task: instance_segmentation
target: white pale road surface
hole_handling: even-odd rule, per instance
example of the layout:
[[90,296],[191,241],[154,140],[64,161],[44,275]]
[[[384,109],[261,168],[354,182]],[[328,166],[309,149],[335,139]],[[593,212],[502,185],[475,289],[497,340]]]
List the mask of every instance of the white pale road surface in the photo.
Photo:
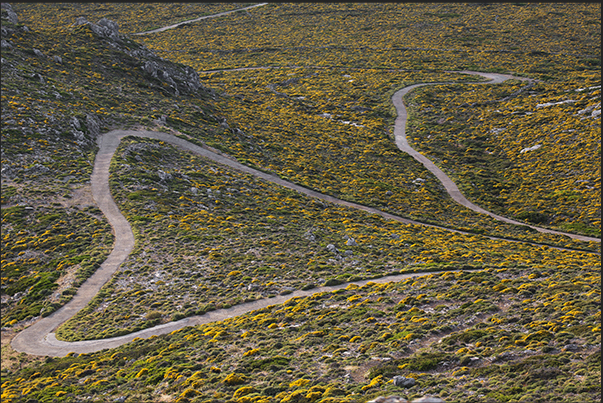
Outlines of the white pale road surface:
[[[132,251],[134,244],[134,237],[130,225],[119,210],[109,191],[109,172],[110,162],[121,140],[127,136],[132,136],[156,139],[171,144],[242,172],[247,173],[318,199],[380,215],[387,219],[420,225],[427,225],[456,232],[460,231],[414,221],[369,207],[335,198],[287,181],[275,176],[246,166],[229,157],[202,147],[170,134],[150,131],[116,130],[101,135],[98,140],[100,149],[96,157],[91,182],[94,199],[112,227],[115,234],[114,248],[105,262],[80,288],[71,301],[48,317],[42,318],[16,335],[11,344],[16,351],[43,356],[64,356],[69,353],[89,353],[120,346],[138,338],[147,338],[153,335],[162,335],[185,327],[218,321],[272,305],[282,303],[294,297],[308,296],[314,293],[339,289],[349,285],[326,286],[255,301],[160,325],[123,336],[105,339],[70,342],[56,340],[55,329],[85,307],[111,277]],[[426,157],[411,148],[408,144],[405,133],[407,114],[402,99],[405,94],[419,86],[439,83],[427,83],[409,86],[395,93],[392,99],[398,113],[394,129],[394,134],[397,146],[420,162],[440,180],[454,200],[466,207],[505,222],[522,225],[526,224],[491,213],[468,201],[450,179]],[[382,283],[425,275],[430,273],[411,273],[353,282],[354,284],[363,285],[369,282]],[[479,75],[491,79],[485,84],[496,84],[515,77],[508,75],[463,71],[458,73]],[[600,242],[600,239],[529,226],[541,232],[565,235],[579,240]]]
[[171,29],[179,27],[179,26],[196,22],[206,19],[219,17],[227,15],[236,12],[248,10],[250,9],[267,5],[269,3],[262,3],[242,8],[223,12],[216,14],[204,16],[194,19],[185,21],[171,25],[152,30],[136,33],[133,35],[144,35],[157,33],[165,31]]

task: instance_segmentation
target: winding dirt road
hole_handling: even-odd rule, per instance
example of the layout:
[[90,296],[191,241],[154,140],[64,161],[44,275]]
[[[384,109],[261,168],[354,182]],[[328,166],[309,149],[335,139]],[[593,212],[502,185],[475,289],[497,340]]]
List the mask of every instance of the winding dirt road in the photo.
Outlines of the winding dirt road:
[[219,17],[227,15],[236,12],[248,10],[250,9],[267,5],[269,3],[261,3],[259,4],[253,5],[246,7],[228,11],[210,15],[203,16],[195,19],[185,21],[175,24],[167,26],[152,30],[142,32],[138,33],[134,33],[134,35],[144,35],[162,32],[171,29],[179,27],[179,26],[192,23],[206,19]]
[[[456,232],[460,231],[414,221],[383,212],[377,209],[338,199],[284,180],[276,176],[248,167],[232,159],[167,133],[149,131],[115,130],[99,136],[99,151],[96,157],[91,181],[94,199],[114,230],[115,236],[114,248],[108,258],[94,274],[83,284],[70,302],[49,316],[39,320],[16,335],[11,344],[16,351],[43,356],[65,356],[68,352],[89,353],[120,346],[138,338],[147,338],[153,335],[162,335],[184,327],[213,322],[240,315],[275,304],[280,304],[291,298],[307,296],[317,292],[331,291],[348,286],[348,284],[329,287],[320,287],[304,291],[299,290],[287,295],[259,300],[160,325],[123,336],[105,339],[74,342],[68,342],[57,340],[54,333],[55,329],[85,307],[111,277],[131,252],[134,246],[134,238],[130,225],[119,210],[110,193],[109,186],[109,169],[111,160],[121,140],[127,136],[132,136],[156,139],[171,144],[242,172],[247,173],[318,199],[380,215],[387,219],[420,225],[426,225]],[[394,132],[396,143],[401,150],[408,153],[421,162],[440,179],[453,198],[463,205],[474,210],[504,221],[524,225],[524,224],[498,216],[470,203],[460,192],[454,183],[428,159],[411,148],[406,141],[405,130],[407,115],[402,100],[403,95],[414,88],[425,84],[419,84],[402,89],[395,93],[392,100],[398,111]],[[377,279],[353,282],[354,284],[363,285],[369,282],[380,283],[402,280],[411,277],[421,276],[430,273],[413,273],[384,277]],[[507,75],[465,72],[469,74],[476,74],[491,78],[490,84],[501,82],[512,77]],[[577,239],[600,242],[599,239],[564,233],[533,227],[539,231],[566,235]]]
[[[571,234],[539,227],[528,224],[501,216],[486,210],[470,202],[460,191],[454,182],[439,168],[428,158],[415,150],[409,145],[406,136],[407,111],[402,98],[411,91],[421,86],[441,84],[453,84],[450,82],[443,82],[441,83],[424,83],[408,86],[396,92],[392,97],[392,101],[397,111],[397,117],[395,121],[394,134],[397,147],[410,155],[423,165],[438,178],[452,198],[458,203],[476,212],[487,215],[497,220],[512,224],[518,225],[527,226],[540,232],[558,235],[564,235],[578,240],[600,242],[600,239],[576,234]],[[518,79],[524,81],[530,81],[529,79],[517,77],[510,75],[491,73],[486,73],[471,71],[456,71],[455,73],[459,73],[483,76],[491,81],[474,83],[462,83],[465,84],[496,84],[501,83],[509,79]]]

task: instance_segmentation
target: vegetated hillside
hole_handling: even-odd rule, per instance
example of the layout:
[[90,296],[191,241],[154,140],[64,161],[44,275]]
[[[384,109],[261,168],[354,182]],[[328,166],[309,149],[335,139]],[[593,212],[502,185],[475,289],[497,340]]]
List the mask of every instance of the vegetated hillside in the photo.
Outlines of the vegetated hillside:
[[[252,299],[287,293],[296,288],[416,270],[484,269],[465,273],[444,272],[401,283],[355,287],[296,300],[216,324],[200,326],[97,353],[46,359],[44,363],[24,365],[24,360],[3,347],[2,401],[143,401],[322,402],[367,401],[379,395],[397,394],[410,398],[431,394],[442,396],[447,402],[560,401],[592,401],[600,399],[600,259],[596,255],[453,234],[430,228],[392,223],[363,213],[319,202],[230,170],[156,141],[128,138],[121,145],[112,164],[111,192],[136,233],[136,251],[88,308],[59,331],[64,338],[105,337]],[[296,93],[313,83],[305,77],[316,70],[241,73],[240,80],[232,73],[215,74],[205,84],[238,96],[215,99],[200,86],[195,92],[174,79],[175,87],[148,60],[163,64],[163,71],[180,71],[192,79],[190,70],[153,57],[127,38],[116,41],[116,32],[87,25],[48,30],[28,21],[29,31],[3,20],[3,38],[9,45],[2,54],[2,163],[14,171],[3,171],[3,287],[31,279],[34,270],[58,268],[44,264],[25,266],[42,238],[62,243],[41,252],[64,263],[60,270],[77,270],[77,258],[92,271],[112,245],[109,228],[92,205],[88,182],[97,133],[116,127],[158,127],[178,129],[244,159],[239,150],[274,147],[268,155],[285,155],[274,137],[279,128],[278,114],[262,116],[266,130],[275,126],[262,141],[250,140],[262,132],[241,126],[236,103],[251,113],[273,108],[290,117],[294,96],[314,96],[313,103],[330,97],[338,103],[321,106],[320,114],[339,110],[355,71],[338,71],[336,75],[316,74],[318,95]],[[404,74],[387,77],[369,70],[360,72],[370,92],[393,91],[406,83]],[[383,135],[379,148],[386,151],[387,97],[348,105],[373,104]],[[70,168],[66,187],[53,193],[64,170],[42,157],[64,156],[63,166],[78,158],[86,173]],[[436,183],[415,182],[412,189],[442,204]],[[326,121],[327,132],[346,127],[330,139],[343,145],[353,125]],[[392,384],[394,374],[413,379],[415,384],[405,389]],[[46,175],[23,171],[36,162],[53,170]],[[5,267],[10,261],[22,265],[5,281]],[[525,239],[542,239],[563,244],[568,241],[525,233]],[[54,240],[59,224],[75,234]],[[60,55],[61,62],[34,54],[34,47],[45,55]],[[519,237],[518,231],[503,226],[498,232]],[[365,141],[368,160],[380,161]],[[29,155],[15,138],[28,139]],[[506,85],[504,95],[516,91],[518,83]],[[95,226],[98,236],[91,236],[83,226]],[[65,93],[48,96],[53,85]],[[251,108],[255,100],[265,103],[264,108]],[[29,311],[14,321],[38,315]],[[23,210],[6,208],[23,202]],[[76,115],[80,128],[69,125]],[[306,134],[302,125],[291,132]],[[271,168],[285,176],[296,174]],[[342,5],[331,5],[343,15]],[[58,131],[39,132],[47,126]],[[129,61],[130,68],[116,68]],[[265,161],[249,161],[260,167]],[[371,196],[359,193],[359,201]]]
[[[456,179],[470,198],[493,208],[500,213],[523,221],[591,235],[600,234],[600,95],[595,86],[600,85],[600,5],[520,4],[367,4],[339,5],[275,4],[224,20],[213,20],[141,38],[161,54],[202,70],[256,66],[340,67],[344,70],[318,70],[329,77],[328,83],[308,71],[234,72],[226,77],[210,74],[206,80],[244,98],[240,104],[232,103],[228,119],[246,123],[241,116],[264,117],[261,125],[246,124],[241,128],[250,138],[234,138],[228,143],[231,151],[303,183],[312,183],[316,169],[305,160],[325,162],[321,170],[330,176],[321,179],[323,191],[353,198],[361,191],[365,202],[423,219],[438,216],[427,205],[438,211],[452,211],[454,207],[440,206],[428,198],[410,203],[412,211],[396,204],[395,198],[409,199],[408,195],[386,182],[409,183],[398,179],[390,167],[403,165],[389,157],[374,161],[375,168],[345,165],[315,146],[316,140],[331,139],[333,132],[345,132],[345,137],[362,149],[364,141],[373,145],[391,121],[391,109],[376,106],[376,101],[389,106],[389,91],[402,85],[388,69],[407,69],[405,84],[417,81],[450,81],[446,75],[426,77],[413,69],[502,71],[544,80],[531,88],[512,82],[491,89],[469,86],[457,90],[468,105],[460,118],[458,105],[426,103],[425,108],[435,107],[441,112],[416,121],[417,148],[431,156]],[[443,122],[452,159],[422,144],[435,141],[424,127],[455,115],[455,121]],[[270,138],[285,146],[279,153],[286,156],[277,163],[263,150],[260,142]],[[323,114],[364,127],[354,128],[335,123],[321,125],[314,122]],[[365,185],[357,171],[380,177]],[[590,88],[595,88],[576,97],[564,92]],[[528,154],[519,152],[540,143],[542,149]],[[470,137],[491,137],[486,144],[478,144]],[[498,178],[499,184],[483,183],[479,178]],[[349,149],[349,144],[338,144],[331,153]],[[284,108],[283,93],[295,98]],[[273,89],[273,102],[268,101],[266,85]],[[489,130],[507,129],[504,134],[490,135]],[[395,194],[385,202],[383,192],[390,190]],[[446,94],[431,87],[425,92]],[[175,43],[187,44],[185,53]],[[479,109],[473,103],[489,101]],[[537,107],[563,101],[569,103]],[[461,222],[447,224],[463,228]],[[312,172],[300,172],[302,165]],[[441,163],[442,158],[455,163]],[[360,112],[353,108],[370,108]],[[497,164],[499,169],[485,168]],[[377,155],[385,154],[376,147]]]
[[2,32],[2,326],[43,314],[47,316],[72,297],[77,286],[99,267],[112,248],[113,238],[110,227],[91,197],[89,182],[95,155],[97,135],[111,127],[129,127],[150,122],[170,113],[173,117],[194,115],[200,128],[218,124],[211,115],[210,93],[201,86],[195,72],[190,68],[163,61],[148,50],[115,32],[109,24],[105,27],[87,24],[63,27],[51,34],[35,27],[12,23],[5,19],[7,12],[3,8]]
[[122,141],[113,162],[111,185],[112,194],[134,229],[138,241],[136,249],[91,304],[56,331],[58,339],[76,340],[112,337],[212,310],[317,286],[380,277],[401,272],[430,271],[465,268],[507,267],[534,260],[544,267],[557,267],[568,264],[598,266],[598,256],[547,248],[534,252],[534,246],[506,241],[494,241],[478,235],[452,234],[445,230],[385,220],[378,216],[318,201],[281,187],[220,166],[158,141],[129,138]]
[[[517,217],[539,225],[551,225],[571,232],[575,231],[600,236],[601,202],[600,178],[601,100],[600,71],[577,72],[562,82],[537,83],[527,91],[510,97],[497,86],[480,87],[436,86],[421,88],[406,97],[414,111],[410,135],[413,146],[429,155],[459,183],[463,185],[462,190],[472,199],[489,210]],[[496,103],[492,99],[503,100]]]
[[[387,148],[374,150],[379,157],[390,153],[386,145],[393,147],[383,133],[393,119],[389,96],[392,90],[409,83],[425,80],[443,81],[455,78],[434,72],[427,78],[425,70],[473,69],[491,71],[509,71],[545,81],[516,94],[521,87],[517,82],[497,86],[497,90],[481,88],[470,93],[458,88],[469,108],[435,127],[446,133],[445,145],[432,146],[437,136],[429,137],[427,126],[453,115],[433,117],[415,122],[420,128],[413,134],[415,146],[429,155],[456,180],[470,198],[502,214],[532,223],[590,235],[600,234],[600,149],[597,139],[600,132],[600,115],[586,116],[600,111],[600,95],[582,93],[579,101],[562,92],[600,86],[600,4],[399,4],[302,4],[276,4],[184,26],[158,34],[138,37],[165,57],[190,65],[199,71],[254,66],[340,67],[345,70],[288,70],[249,71],[206,75],[206,82],[238,97],[228,100],[227,121],[241,130],[219,139],[221,150],[295,181],[350,200],[357,200],[425,221],[459,208],[442,194],[433,176],[419,175],[409,179],[426,179],[425,192],[414,194],[399,188],[415,170],[413,161],[401,163],[392,158],[374,159],[365,144]],[[162,16],[166,9],[146,5],[139,22],[132,21],[130,6],[113,6],[109,9],[100,8],[128,27],[129,32],[144,31],[150,15]],[[455,212],[446,225],[489,232],[492,225],[478,220],[478,215],[468,216],[469,225],[461,219],[465,212]],[[359,155],[346,155],[346,160],[364,161],[361,166],[342,163],[333,154],[350,149],[349,143],[357,145]],[[56,6],[52,9],[64,19],[76,18],[84,8]],[[23,7],[27,17],[48,20],[48,12],[34,7]],[[350,142],[332,141],[332,132],[341,133]],[[519,151],[544,144],[538,151],[526,154]],[[405,168],[404,177],[391,169]],[[328,116],[335,118],[321,124],[316,122]],[[319,141],[331,143],[331,148],[315,144]],[[575,102],[539,107],[565,100]],[[406,69],[406,75],[389,69]],[[387,191],[396,193],[391,197],[384,197]],[[479,110],[474,104],[486,102]],[[447,103],[449,111],[459,110]]]
[[146,31],[198,18],[205,15],[211,15],[248,6],[254,3],[171,3],[167,4],[151,3],[74,3],[54,3],[45,8],[35,4],[21,3],[16,3],[12,5],[20,20],[26,24],[35,24],[42,27],[46,30],[55,31],[60,27],[70,25],[79,17],[84,16],[91,21],[97,21],[102,18],[106,18],[118,23],[120,32],[130,34]]
[[[273,4],[220,18],[209,19],[156,34],[137,37],[165,57],[188,64],[198,71],[210,69],[218,58],[212,52],[229,52],[220,68],[258,66],[267,52],[276,58],[264,65],[302,65],[308,68],[224,72],[202,75],[204,82],[226,94],[222,106],[224,130],[216,134],[197,129],[194,119],[167,121],[167,126],[182,131],[250,164],[301,184],[344,199],[360,202],[411,218],[478,233],[534,240],[540,242],[570,246],[566,238],[531,233],[524,228],[507,225],[460,207],[448,197],[437,179],[412,159],[399,153],[391,139],[386,136],[395,115],[390,98],[394,90],[414,82],[467,80],[472,78],[442,72],[438,66],[425,66],[439,71],[416,71],[395,54],[400,37],[408,40],[406,50],[441,55],[431,31],[436,28],[443,32],[454,26],[464,26],[475,36],[497,34],[486,43],[471,48],[456,36],[444,35],[449,45],[463,48],[449,58],[449,66],[460,69],[472,67],[469,57],[460,54],[471,51],[483,71],[499,56],[506,60],[508,50],[522,55],[512,71],[539,77],[545,76],[532,69],[534,56],[553,64],[552,58],[563,57],[563,65],[573,72],[593,68],[592,74],[583,74],[582,79],[596,80],[600,67],[591,65],[601,51],[588,40],[568,39],[563,33],[571,15],[582,23],[573,28],[582,32],[584,38],[597,39],[596,23],[588,19],[601,8],[579,6],[570,8],[553,5],[510,5],[470,6],[464,14],[457,12],[458,5],[369,5]],[[600,163],[592,133],[599,127],[596,122],[590,133],[581,133],[571,144],[587,144],[580,169],[591,173],[586,180],[576,169],[567,168],[555,176],[563,177],[563,188],[577,181],[590,189],[580,197],[562,197],[566,207],[559,213],[534,215],[528,201],[518,202],[519,195],[509,199],[497,199],[497,212],[525,221],[581,233],[596,234],[600,232],[600,200],[596,178]],[[359,40],[358,31],[368,38],[374,37],[376,28],[384,38],[392,37],[388,46],[363,48],[362,62],[329,63],[316,59],[296,60],[286,52],[299,35],[285,35],[279,32],[300,31],[307,39],[307,49],[329,58],[338,52],[336,44],[346,51]],[[501,186],[531,190],[526,200],[536,199],[552,212],[561,187],[558,180],[545,189],[525,180],[527,167],[506,170]],[[532,43],[541,31],[534,29],[533,19],[543,15],[550,19],[551,39],[546,43]],[[506,22],[510,15],[521,11],[514,46],[499,37],[511,26]],[[499,86],[504,97],[527,93],[525,84],[515,82]],[[508,168],[506,150],[489,151],[485,147],[475,152],[485,159],[494,151],[498,164]],[[78,7],[52,7],[63,19],[76,18],[81,11]],[[481,167],[472,165],[471,158],[461,161],[464,170],[473,176],[479,175]],[[27,7],[28,18],[39,18],[49,25],[48,13]],[[393,24],[392,16],[401,15],[413,22],[412,29]],[[472,189],[471,176],[455,174],[461,188]],[[489,13],[502,20],[491,27],[481,23]],[[496,197],[498,189],[487,186],[480,200]],[[121,19],[133,30],[136,26],[125,9]],[[565,72],[547,71],[549,79],[561,80]],[[268,50],[257,46],[259,36],[274,46]],[[413,35],[422,30],[432,42],[421,42]],[[580,56],[558,52],[571,48],[581,50]],[[276,32],[273,28],[274,19],[280,19],[282,29]],[[562,164],[558,154],[553,153],[551,164]],[[582,129],[573,122],[563,130]],[[295,29],[292,14],[303,24]],[[530,173],[534,181],[547,179]],[[255,25],[255,35],[249,35],[249,27]],[[461,139],[465,135],[458,130],[453,134]],[[158,18],[165,11],[157,5]],[[192,51],[200,46],[209,52]],[[387,65],[381,59],[386,49]],[[313,69],[334,66],[338,69]],[[420,56],[408,54],[414,61]],[[149,19],[146,13],[140,24]],[[490,108],[501,108],[500,102]]]
[[[53,359],[3,378],[3,401],[12,402],[31,398],[47,402],[57,397],[66,402],[93,401],[151,402],[158,401],[199,402],[350,402],[367,401],[376,396],[395,394],[410,398],[426,395],[442,396],[446,402],[558,401],[563,402],[594,401],[600,397],[600,272],[570,264],[562,268],[535,269],[534,265],[466,273],[439,273],[399,283],[373,284],[300,298],[217,323],[183,329],[166,336],[137,341],[117,349]],[[391,383],[394,375],[414,380],[414,385],[404,389]]]

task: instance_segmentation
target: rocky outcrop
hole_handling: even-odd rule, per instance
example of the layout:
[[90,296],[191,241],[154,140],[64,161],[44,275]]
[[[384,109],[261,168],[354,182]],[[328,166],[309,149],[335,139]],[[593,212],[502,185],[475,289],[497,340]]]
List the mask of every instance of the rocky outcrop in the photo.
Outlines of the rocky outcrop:
[[6,3],[1,3],[1,9],[5,10],[7,14],[7,21],[13,24],[18,24],[18,17],[16,13],[13,10],[10,4]]
[[100,36],[108,38],[116,42],[122,42],[123,36],[119,33],[119,29],[118,24],[113,21],[103,18],[95,24],[90,22],[84,17],[78,17],[72,26],[89,25],[92,31],[96,34]]
[[[205,87],[202,87],[198,73],[193,69],[187,66],[178,65],[168,61],[158,56],[152,51],[142,45],[131,47],[133,43],[124,35],[120,33],[118,24],[113,21],[106,18],[102,18],[95,24],[90,22],[84,17],[78,17],[72,26],[88,25],[95,34],[110,41],[113,46],[118,48],[125,53],[139,61],[141,69],[151,78],[167,84],[175,96],[179,96],[182,93],[195,93]],[[130,46],[125,47],[126,41]]]

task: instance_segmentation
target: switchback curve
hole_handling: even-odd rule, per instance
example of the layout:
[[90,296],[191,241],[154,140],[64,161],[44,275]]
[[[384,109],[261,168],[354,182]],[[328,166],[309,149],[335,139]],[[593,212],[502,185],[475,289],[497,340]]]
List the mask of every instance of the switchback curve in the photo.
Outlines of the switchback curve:
[[[281,303],[291,298],[307,296],[317,292],[330,291],[345,287],[350,283],[329,287],[320,287],[305,291],[299,290],[287,295],[254,301],[160,325],[123,336],[104,339],[73,342],[58,341],[55,336],[55,329],[85,307],[111,277],[131,252],[134,246],[134,238],[130,225],[119,210],[110,193],[109,186],[109,169],[111,159],[122,139],[127,136],[145,137],[164,141],[219,163],[313,197],[336,204],[354,208],[380,215],[387,219],[420,225],[426,225],[456,232],[464,232],[410,220],[369,207],[335,198],[287,181],[273,175],[248,167],[232,159],[167,133],[150,131],[115,130],[99,136],[99,150],[96,157],[91,181],[94,198],[112,226],[115,234],[114,248],[108,258],[94,274],[83,284],[70,302],[49,316],[39,320],[16,335],[11,344],[16,351],[45,356],[63,356],[70,352],[80,353],[89,353],[120,346],[138,338],[147,338],[153,335],[166,334],[184,327],[213,322],[236,316],[272,305]],[[426,166],[433,163],[408,146],[404,134],[406,119],[406,111],[402,102],[402,96],[410,90],[425,83],[405,88],[394,94],[393,101],[398,111],[394,132],[398,146],[416,158],[425,158],[429,163],[422,162]],[[382,283],[424,275],[430,273],[410,273],[354,282],[354,284],[362,285],[369,282]],[[489,83],[501,82],[513,76],[471,72],[469,74],[479,74],[494,79]],[[454,192],[455,184],[442,173],[437,175],[439,179],[442,174],[450,182]],[[575,234],[561,234],[577,238]]]
[[[394,132],[395,141],[397,146],[400,150],[409,154],[416,160],[421,163],[439,179],[453,200],[462,205],[476,212],[487,215],[497,220],[512,224],[526,226],[543,233],[548,233],[558,235],[564,235],[581,241],[602,242],[599,238],[590,237],[582,235],[562,232],[539,227],[498,215],[482,208],[469,201],[460,191],[455,183],[438,167],[428,158],[411,147],[408,142],[406,136],[407,111],[402,98],[411,91],[421,86],[441,84],[460,84],[462,83],[445,82],[440,83],[424,83],[412,85],[404,88],[393,94],[392,101],[397,111],[397,117],[395,121]],[[510,75],[491,73],[486,73],[471,71],[455,71],[455,73],[478,75],[491,79],[486,82],[478,82],[472,83],[464,82],[461,84],[494,84],[501,83],[509,79],[517,79],[525,81],[530,81],[529,79],[517,77]]]

